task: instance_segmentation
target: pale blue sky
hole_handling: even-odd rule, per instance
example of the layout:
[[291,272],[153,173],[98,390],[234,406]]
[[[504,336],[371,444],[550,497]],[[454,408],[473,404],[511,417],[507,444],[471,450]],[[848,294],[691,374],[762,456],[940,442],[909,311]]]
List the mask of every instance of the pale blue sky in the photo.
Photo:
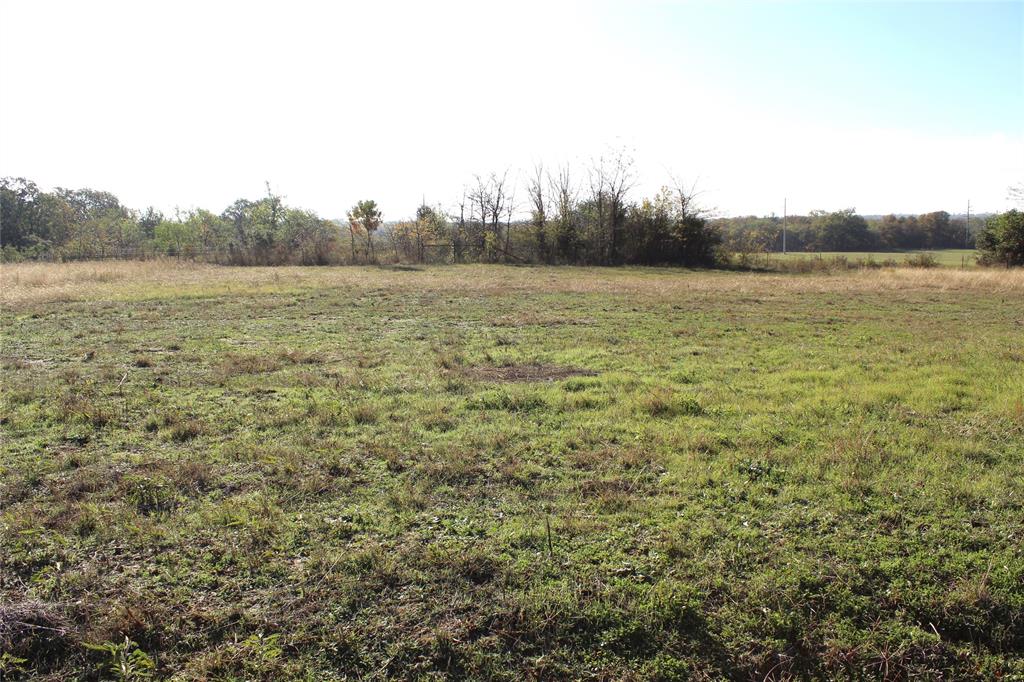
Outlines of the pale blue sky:
[[679,3],[663,2],[624,7],[607,4],[609,29],[681,73],[696,69],[703,78],[721,89],[743,94],[752,107],[795,118],[827,120],[836,125],[864,125],[911,128],[920,132],[967,134],[1024,132],[1024,2],[877,2]]
[[45,186],[90,186],[114,191],[131,206],[222,208],[239,196],[259,196],[267,179],[294,204],[339,217],[358,199],[375,198],[389,219],[410,215],[421,197],[451,207],[475,173],[509,170],[525,174],[536,162],[576,164],[580,169],[608,147],[627,147],[636,159],[637,194],[654,191],[672,175],[701,187],[703,201],[725,215],[780,212],[784,196],[792,212],[853,207],[864,213],[963,210],[969,198],[977,210],[1004,210],[1007,185],[1024,180],[1024,2],[1001,3],[562,1],[314,2],[310,0],[143,3],[126,0],[0,0],[0,67],[6,75],[0,109],[0,173],[32,177]]

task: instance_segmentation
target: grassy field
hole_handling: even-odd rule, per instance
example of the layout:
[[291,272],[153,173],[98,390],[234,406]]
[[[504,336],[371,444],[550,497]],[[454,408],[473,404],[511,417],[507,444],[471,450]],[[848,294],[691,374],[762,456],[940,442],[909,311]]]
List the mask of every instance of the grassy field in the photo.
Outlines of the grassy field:
[[229,680],[434,678],[517,679],[1024,679],[1024,271],[894,269],[803,275],[616,269],[500,267],[241,269],[154,263],[5,265],[0,272],[3,379],[0,439],[0,678]]
[[919,250],[892,252],[802,252],[772,253],[768,254],[767,259],[769,263],[780,262],[784,263],[804,259],[818,259],[831,260],[839,258],[844,259],[851,263],[862,262],[885,263],[891,261],[901,265],[917,257],[924,255],[934,258],[938,266],[962,268],[975,267],[978,255],[978,251],[974,249],[941,249],[939,250]]

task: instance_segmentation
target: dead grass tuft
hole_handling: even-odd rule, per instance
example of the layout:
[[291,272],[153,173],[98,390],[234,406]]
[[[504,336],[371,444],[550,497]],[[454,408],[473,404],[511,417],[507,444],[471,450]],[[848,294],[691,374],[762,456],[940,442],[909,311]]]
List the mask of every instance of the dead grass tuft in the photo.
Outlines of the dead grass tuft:
[[25,600],[19,602],[0,604],[0,652],[8,653],[13,656],[37,662],[47,659],[59,657],[71,644],[71,630],[66,620],[56,607],[50,604],[35,600]]
[[318,364],[324,362],[323,356],[318,352],[313,352],[302,349],[284,349],[278,354],[278,358],[283,362],[291,364]]
[[281,365],[280,361],[276,358],[268,355],[250,354],[228,353],[222,358],[215,371],[216,376],[221,380],[240,375],[269,373],[280,369]]

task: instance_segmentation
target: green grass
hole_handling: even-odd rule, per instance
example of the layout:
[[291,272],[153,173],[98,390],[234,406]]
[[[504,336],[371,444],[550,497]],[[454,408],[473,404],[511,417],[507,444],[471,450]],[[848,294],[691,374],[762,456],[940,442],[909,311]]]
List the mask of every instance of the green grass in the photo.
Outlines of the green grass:
[[768,255],[769,262],[788,262],[793,260],[819,258],[826,260],[838,258],[844,258],[852,263],[860,261],[866,262],[883,263],[889,261],[901,264],[917,256],[924,254],[932,256],[940,267],[975,267],[978,254],[976,249],[939,249],[937,250],[914,250],[887,252],[802,252],[772,253]]
[[[101,679],[117,666],[130,678],[211,679],[461,678],[736,679],[1020,679],[1024,674],[1024,411],[1023,288],[939,287],[932,278],[879,287],[877,276],[729,274],[664,270],[505,268],[496,266],[399,271],[381,269],[197,270],[187,288],[118,281],[49,301],[45,293],[24,296],[3,309],[3,394],[0,421],[0,651],[0,668],[28,678]],[[238,281],[273,276],[274,289]]]

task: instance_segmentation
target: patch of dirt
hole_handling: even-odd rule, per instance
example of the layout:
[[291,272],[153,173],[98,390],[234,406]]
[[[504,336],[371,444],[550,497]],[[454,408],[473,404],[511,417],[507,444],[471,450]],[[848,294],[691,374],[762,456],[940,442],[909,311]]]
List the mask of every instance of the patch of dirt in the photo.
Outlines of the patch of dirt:
[[547,364],[525,364],[496,367],[486,366],[468,368],[464,370],[464,374],[471,378],[484,381],[517,382],[553,381],[575,376],[595,376],[598,372],[580,368]]

